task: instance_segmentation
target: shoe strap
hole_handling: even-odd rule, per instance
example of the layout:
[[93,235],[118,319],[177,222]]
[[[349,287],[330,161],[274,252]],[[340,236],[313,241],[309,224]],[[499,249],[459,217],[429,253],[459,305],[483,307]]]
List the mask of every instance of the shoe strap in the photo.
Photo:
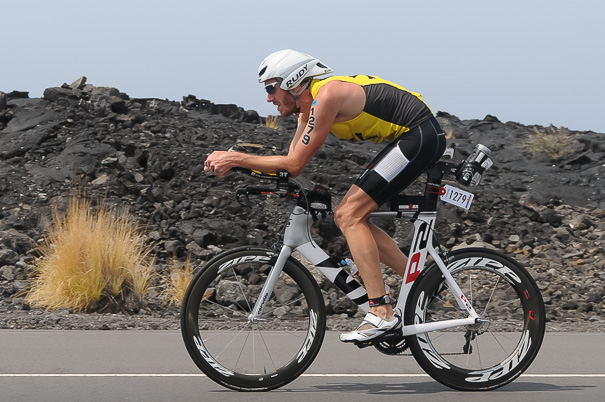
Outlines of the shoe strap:
[[374,314],[370,312],[368,312],[364,318],[364,321],[369,323],[374,326],[374,327],[379,328],[382,321],[384,321],[385,320],[381,318]]

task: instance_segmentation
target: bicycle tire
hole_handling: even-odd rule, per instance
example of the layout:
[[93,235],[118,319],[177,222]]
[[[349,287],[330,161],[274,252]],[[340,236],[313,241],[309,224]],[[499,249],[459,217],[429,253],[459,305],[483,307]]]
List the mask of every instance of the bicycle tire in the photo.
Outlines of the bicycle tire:
[[207,263],[196,275],[188,287],[181,311],[181,333],[189,354],[197,366],[211,379],[222,386],[241,391],[265,391],[280,387],[294,380],[307,369],[319,352],[325,335],[326,319],[324,300],[319,287],[309,271],[292,256],[288,259],[260,320],[254,322],[247,318],[278,255],[268,248],[246,246],[222,253]]
[[[545,332],[545,309],[541,294],[534,280],[525,268],[513,259],[494,250],[479,248],[467,248],[452,252],[445,263],[470,303],[486,322],[472,325],[425,333],[406,337],[407,342],[416,361],[432,378],[447,386],[458,390],[473,391],[494,389],[510,383],[527,369],[538,354]],[[406,325],[452,318],[466,318],[466,311],[462,312],[448,289],[443,276],[435,262],[421,273],[411,290],[404,318]]]

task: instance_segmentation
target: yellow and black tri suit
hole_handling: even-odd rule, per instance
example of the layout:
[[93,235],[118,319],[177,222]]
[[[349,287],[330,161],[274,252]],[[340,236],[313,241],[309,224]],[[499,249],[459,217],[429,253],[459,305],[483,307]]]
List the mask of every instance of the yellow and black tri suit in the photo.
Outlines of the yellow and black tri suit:
[[359,141],[368,140],[379,143],[385,140],[392,142],[403,134],[432,116],[431,110],[424,102],[419,94],[407,90],[401,86],[375,76],[361,75],[353,76],[335,76],[320,80],[315,78],[310,85],[311,95],[315,98],[320,88],[331,81],[340,81],[354,83],[361,86],[365,90],[366,100],[365,107],[360,115],[349,121],[333,124],[331,131],[338,139]]
[[375,76],[357,75],[355,76],[335,76],[320,80],[314,78],[310,85],[311,96],[315,99],[321,87],[332,81],[350,82],[361,86],[365,90],[366,102],[363,110],[357,117],[345,122],[333,123],[331,131],[338,139],[359,141],[368,140],[378,143],[388,140],[390,144],[383,149],[371,162],[354,184],[363,189],[379,206],[410,184],[434,162],[440,158],[446,147],[445,135],[438,122],[419,94],[409,91],[398,85]]

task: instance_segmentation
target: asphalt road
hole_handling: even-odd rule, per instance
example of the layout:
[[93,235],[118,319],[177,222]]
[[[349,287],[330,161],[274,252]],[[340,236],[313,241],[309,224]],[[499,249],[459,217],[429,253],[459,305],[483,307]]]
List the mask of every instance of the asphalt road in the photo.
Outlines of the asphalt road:
[[494,391],[475,393],[454,391],[439,384],[423,373],[411,356],[387,357],[370,348],[360,350],[351,345],[341,344],[336,332],[327,333],[323,348],[315,362],[303,376],[281,389],[265,393],[240,393],[222,388],[205,377],[190,360],[178,331],[74,331],[0,330],[0,402],[39,401],[163,401],[282,401],[295,402],[316,399],[343,402],[374,400],[389,401],[475,401],[490,402],[518,400],[531,401],[566,402],[577,399],[583,402],[601,402],[605,400],[605,334],[587,333],[547,333],[541,352],[529,370],[513,383]]

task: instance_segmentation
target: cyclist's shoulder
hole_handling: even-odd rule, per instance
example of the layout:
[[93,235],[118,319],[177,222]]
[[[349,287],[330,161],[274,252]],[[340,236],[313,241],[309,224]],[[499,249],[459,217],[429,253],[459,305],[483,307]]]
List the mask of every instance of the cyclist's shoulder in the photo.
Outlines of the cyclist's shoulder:
[[[365,91],[371,91],[370,88],[376,86],[384,89],[385,85],[392,88],[396,88],[405,92],[410,92],[403,87],[391,81],[387,80],[375,75],[360,75],[342,76],[333,76],[321,79],[313,79],[310,86],[311,93],[314,100],[319,94],[321,89],[322,93],[341,90],[345,92],[348,90],[351,91],[355,91],[355,88],[361,88]],[[381,89],[378,89],[380,93],[385,92]],[[389,90],[387,93],[391,93]]]
[[316,88],[318,89],[324,86],[329,84],[340,83],[351,83],[363,86],[368,85],[380,83],[385,83],[394,84],[391,82],[386,80],[379,77],[375,75],[369,75],[357,74],[359,75],[341,76],[332,76],[320,79],[313,79],[311,85],[312,89]]
[[364,94],[361,88],[363,85],[347,76],[335,76],[320,80],[313,80],[311,84],[311,94],[314,99],[322,98],[323,99],[328,99],[332,98],[334,99],[351,96],[360,95]]

